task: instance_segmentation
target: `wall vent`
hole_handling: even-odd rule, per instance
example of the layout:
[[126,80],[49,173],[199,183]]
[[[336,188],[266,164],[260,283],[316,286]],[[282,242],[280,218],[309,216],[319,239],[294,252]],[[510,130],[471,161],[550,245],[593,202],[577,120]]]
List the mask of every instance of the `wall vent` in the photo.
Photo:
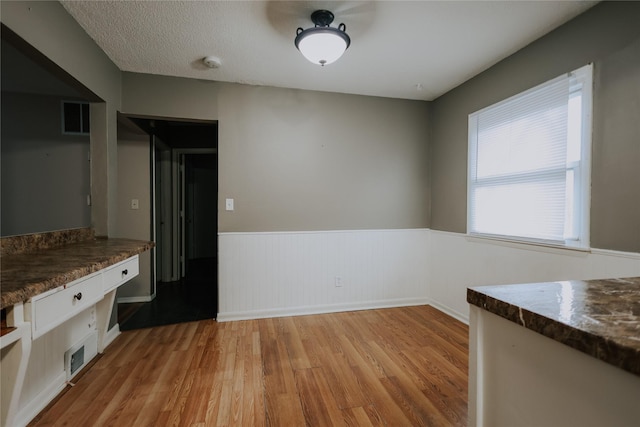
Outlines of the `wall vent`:
[[85,347],[83,346],[77,350],[69,357],[71,357],[69,365],[70,375],[72,376],[78,371],[80,367],[84,365],[84,351]]
[[86,364],[90,360],[97,355],[97,332],[94,331],[79,342],[67,350],[64,355],[65,370],[67,381],[68,381],[80,371]]
[[62,101],[62,133],[66,135],[90,135],[90,116],[89,103],[78,101]]

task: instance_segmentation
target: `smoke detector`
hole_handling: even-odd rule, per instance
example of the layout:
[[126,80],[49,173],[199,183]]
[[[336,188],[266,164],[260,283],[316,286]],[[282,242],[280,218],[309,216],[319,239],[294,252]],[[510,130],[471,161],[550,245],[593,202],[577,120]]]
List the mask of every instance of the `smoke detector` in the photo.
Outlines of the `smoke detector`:
[[214,69],[220,68],[221,64],[221,60],[217,57],[213,56],[207,56],[202,59],[203,63],[208,67]]

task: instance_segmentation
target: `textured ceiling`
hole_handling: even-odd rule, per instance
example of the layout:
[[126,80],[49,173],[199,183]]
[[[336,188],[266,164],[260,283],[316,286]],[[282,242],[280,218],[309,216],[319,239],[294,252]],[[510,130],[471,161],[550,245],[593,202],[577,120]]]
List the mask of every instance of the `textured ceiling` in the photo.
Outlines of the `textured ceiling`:
[[[594,5],[592,1],[294,1],[63,1],[62,4],[121,70],[125,71],[250,84],[409,99],[431,100],[455,87]],[[344,23],[353,43],[341,59],[325,67],[310,64],[295,48],[294,41],[297,27],[311,28],[310,14],[317,9],[330,9],[336,16],[333,26]],[[207,55],[219,56],[222,68],[209,70],[200,60]]]

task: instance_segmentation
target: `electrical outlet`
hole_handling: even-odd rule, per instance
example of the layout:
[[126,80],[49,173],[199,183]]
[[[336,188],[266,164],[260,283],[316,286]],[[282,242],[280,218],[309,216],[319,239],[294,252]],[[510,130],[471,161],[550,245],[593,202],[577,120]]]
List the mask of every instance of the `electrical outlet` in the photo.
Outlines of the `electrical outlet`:
[[227,198],[225,201],[225,207],[226,211],[234,211],[234,199],[230,198]]
[[335,279],[335,287],[342,287],[343,285],[342,277],[336,276]]
[[131,208],[132,210],[136,210],[139,209],[139,199],[131,199]]

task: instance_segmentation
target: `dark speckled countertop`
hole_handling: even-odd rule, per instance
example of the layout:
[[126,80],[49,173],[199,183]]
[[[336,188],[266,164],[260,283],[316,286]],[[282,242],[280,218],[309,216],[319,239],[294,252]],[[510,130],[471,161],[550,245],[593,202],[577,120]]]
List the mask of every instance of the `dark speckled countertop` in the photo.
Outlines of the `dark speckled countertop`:
[[610,364],[640,376],[640,277],[632,278],[557,282],[475,287],[467,289],[467,302]]
[[3,254],[0,258],[0,283],[1,309],[17,303],[26,301],[32,297],[85,276],[148,250],[154,246],[153,242],[124,239],[90,238],[90,239],[48,248],[43,248],[17,253]]

